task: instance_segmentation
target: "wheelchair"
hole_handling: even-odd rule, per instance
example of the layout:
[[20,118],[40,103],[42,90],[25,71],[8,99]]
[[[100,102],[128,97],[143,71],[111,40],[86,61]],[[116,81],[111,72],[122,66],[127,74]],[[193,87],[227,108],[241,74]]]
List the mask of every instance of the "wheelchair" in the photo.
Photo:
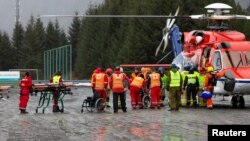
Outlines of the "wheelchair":
[[101,96],[93,95],[95,96],[91,97],[90,96],[85,99],[84,100],[82,106],[81,113],[83,113],[84,109],[84,108],[89,112],[103,112],[105,107],[105,103],[103,102],[103,98],[99,97]]
[[145,91],[141,91],[141,95],[143,108],[147,109],[150,108],[151,104],[151,98],[149,94],[144,92]]

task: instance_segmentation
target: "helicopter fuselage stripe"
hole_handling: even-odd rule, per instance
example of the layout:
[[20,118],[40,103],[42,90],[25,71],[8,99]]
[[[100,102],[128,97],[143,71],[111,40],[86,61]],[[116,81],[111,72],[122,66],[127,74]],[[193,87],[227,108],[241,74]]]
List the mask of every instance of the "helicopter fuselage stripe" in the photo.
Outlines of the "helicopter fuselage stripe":
[[[244,80],[237,80],[236,78],[235,82],[238,83],[250,83],[250,79]],[[221,81],[224,82],[226,80],[224,79],[217,79],[217,81]]]

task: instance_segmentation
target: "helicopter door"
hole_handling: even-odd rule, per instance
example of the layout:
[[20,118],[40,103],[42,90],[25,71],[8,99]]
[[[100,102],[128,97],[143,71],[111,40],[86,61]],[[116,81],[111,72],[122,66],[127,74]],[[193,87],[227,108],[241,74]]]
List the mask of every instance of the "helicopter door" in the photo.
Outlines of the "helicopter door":
[[[226,71],[228,72],[225,72],[224,77],[225,77],[224,84],[224,90],[228,92],[232,92],[234,90],[235,86],[235,78],[234,74],[230,71]],[[222,65],[221,52],[219,51],[215,51],[214,54],[213,58],[212,63],[213,66],[215,71],[218,71],[222,69]]]

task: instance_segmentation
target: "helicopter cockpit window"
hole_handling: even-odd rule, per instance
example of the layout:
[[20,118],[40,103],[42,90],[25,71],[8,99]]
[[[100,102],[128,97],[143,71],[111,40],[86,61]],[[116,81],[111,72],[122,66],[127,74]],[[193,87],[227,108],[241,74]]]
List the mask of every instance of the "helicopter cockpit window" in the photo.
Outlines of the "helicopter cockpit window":
[[213,64],[212,62],[214,69],[215,70],[221,70],[222,68],[221,60],[221,56],[219,51],[218,51],[214,53],[213,60]]
[[241,53],[240,51],[223,51],[222,54],[223,61],[223,65],[225,69],[228,68],[234,68],[243,67],[243,63]]
[[250,66],[250,52],[246,52],[244,53],[245,55],[246,61],[246,65],[249,66]]

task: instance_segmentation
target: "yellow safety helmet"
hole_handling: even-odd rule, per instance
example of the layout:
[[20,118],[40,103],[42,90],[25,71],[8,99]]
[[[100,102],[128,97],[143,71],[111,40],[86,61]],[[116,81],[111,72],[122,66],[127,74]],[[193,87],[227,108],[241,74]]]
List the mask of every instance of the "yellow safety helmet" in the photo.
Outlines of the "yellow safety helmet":
[[211,72],[215,70],[212,68],[214,67],[210,66],[208,67],[207,68],[207,72]]

